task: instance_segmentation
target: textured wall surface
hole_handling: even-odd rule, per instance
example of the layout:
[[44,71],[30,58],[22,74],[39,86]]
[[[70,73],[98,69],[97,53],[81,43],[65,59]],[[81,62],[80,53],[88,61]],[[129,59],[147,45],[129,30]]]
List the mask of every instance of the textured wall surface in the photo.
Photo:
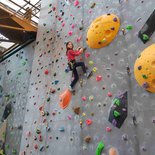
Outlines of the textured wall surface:
[[[102,140],[105,144],[105,148],[102,153],[108,154],[109,147],[116,147],[120,155],[154,155],[155,150],[154,143],[155,139],[154,132],[154,103],[155,95],[147,92],[140,87],[134,79],[133,70],[134,63],[139,53],[146,47],[152,44],[155,38],[153,34],[150,41],[144,45],[138,37],[137,34],[152,12],[154,8],[154,0],[114,0],[108,0],[104,1],[98,0],[79,0],[79,5],[74,7],[73,2],[68,6],[65,0],[49,0],[42,1],[42,5],[37,40],[37,44],[35,48],[35,54],[32,69],[28,98],[27,109],[24,124],[20,153],[28,155],[38,155],[42,154],[47,155],[94,155],[98,142]],[[78,82],[76,86],[76,94],[72,97],[72,101],[67,109],[63,110],[59,107],[59,94],[65,90],[69,86],[71,79],[71,72],[67,73],[65,71],[67,64],[65,53],[66,49],[64,43],[70,40],[74,43],[75,49],[79,46],[87,47],[85,40],[88,27],[94,19],[106,13],[114,13],[121,19],[121,27],[116,39],[108,46],[98,50],[87,48],[86,52],[91,54],[89,58],[85,58],[84,55],[80,58],[85,62],[89,69],[96,67],[98,71],[88,80],[84,78],[80,69],[79,70],[80,77],[84,79],[83,88]],[[114,127],[108,122],[109,110],[111,106],[112,99],[118,94],[124,91],[128,91],[128,117],[120,129]],[[74,113],[72,107],[81,107],[81,112],[78,116]],[[85,144],[84,137],[89,135],[92,139],[90,144]],[[93,122],[91,126],[86,126],[85,119],[91,119]],[[135,114],[137,121],[137,126],[134,126],[132,119]],[[102,75],[102,81],[96,82],[96,76]],[[127,30],[126,28],[127,25],[133,25],[133,30]],[[130,75],[127,74],[126,66],[130,66]],[[106,132],[106,127],[112,128],[111,132]],[[82,102],[81,97],[86,96],[87,100]],[[82,129],[79,123],[81,119],[83,123]],[[90,95],[94,97],[93,101],[89,100]],[[92,3],[96,3],[95,7],[91,9]],[[70,31],[74,32],[71,36],[67,35]],[[89,61],[93,61],[94,65],[89,65]],[[64,132],[60,132],[60,128],[64,128]],[[121,30],[125,28],[125,35]],[[45,111],[45,115],[42,115],[41,111]],[[51,93],[53,89],[55,89],[55,93]],[[48,74],[43,73],[48,70]],[[40,133],[36,133],[37,128]],[[112,97],[107,96],[111,93]]]
[[34,51],[34,43],[32,43],[26,47],[18,52],[17,53],[1,63],[0,66],[0,85],[2,86],[3,90],[3,91],[0,97],[0,106],[1,104],[0,113],[0,120],[2,120],[3,115],[6,104],[7,106],[10,102],[11,103],[12,111],[8,118],[7,117],[7,122],[6,143],[6,153],[7,155],[11,155],[13,150],[18,153],[19,152],[22,133],[22,127],[24,119],[25,113],[25,107],[27,103],[27,96],[29,84],[29,80],[31,71],[32,64]]

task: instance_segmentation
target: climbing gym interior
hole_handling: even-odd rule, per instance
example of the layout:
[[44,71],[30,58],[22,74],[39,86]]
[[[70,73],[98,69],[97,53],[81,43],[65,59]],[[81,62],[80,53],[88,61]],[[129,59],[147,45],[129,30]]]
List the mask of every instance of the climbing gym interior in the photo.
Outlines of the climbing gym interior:
[[154,145],[155,139],[155,43],[155,0],[0,0],[0,155],[155,155],[155,149]]

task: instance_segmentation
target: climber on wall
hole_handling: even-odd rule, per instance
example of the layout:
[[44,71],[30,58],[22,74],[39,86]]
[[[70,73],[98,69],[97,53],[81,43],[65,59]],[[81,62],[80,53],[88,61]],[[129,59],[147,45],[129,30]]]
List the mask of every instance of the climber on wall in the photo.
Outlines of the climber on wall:
[[76,62],[75,57],[78,56],[84,52],[83,48],[81,48],[79,47],[76,51],[72,49],[74,48],[74,47],[72,42],[70,41],[66,43],[66,47],[67,51],[66,50],[66,55],[68,59],[68,65],[74,76],[74,79],[71,83],[69,87],[70,92],[71,91],[74,91],[74,89],[73,89],[79,78],[79,76],[76,68],[80,66],[81,66],[85,76],[87,76],[86,69],[84,62]]

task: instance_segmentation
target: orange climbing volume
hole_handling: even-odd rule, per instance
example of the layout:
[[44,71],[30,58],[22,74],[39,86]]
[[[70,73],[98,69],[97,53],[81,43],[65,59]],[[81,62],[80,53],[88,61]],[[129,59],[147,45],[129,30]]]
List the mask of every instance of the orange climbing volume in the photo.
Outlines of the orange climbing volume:
[[63,109],[67,108],[70,102],[72,96],[71,92],[67,89],[61,94],[60,94],[59,98],[60,102],[59,101],[59,106]]
[[120,20],[116,15],[112,14],[105,14],[95,19],[90,26],[87,33],[87,37],[86,39],[87,43],[90,48],[101,48],[106,46],[111,43],[116,36],[119,30],[120,24]]
[[140,54],[135,63],[134,68],[134,72],[135,78],[140,86],[144,88],[146,90],[150,92],[155,93],[155,44],[152,44],[152,45],[148,47]]

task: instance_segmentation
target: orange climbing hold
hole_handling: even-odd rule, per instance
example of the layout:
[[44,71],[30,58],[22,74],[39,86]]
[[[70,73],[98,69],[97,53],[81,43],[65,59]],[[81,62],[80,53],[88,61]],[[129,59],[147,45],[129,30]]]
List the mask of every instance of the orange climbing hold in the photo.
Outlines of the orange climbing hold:
[[109,155],[119,155],[117,149],[113,147],[109,149]]
[[60,93],[59,100],[60,98],[59,106],[63,109],[65,109],[69,104],[72,96],[71,92],[67,89],[61,94]]

